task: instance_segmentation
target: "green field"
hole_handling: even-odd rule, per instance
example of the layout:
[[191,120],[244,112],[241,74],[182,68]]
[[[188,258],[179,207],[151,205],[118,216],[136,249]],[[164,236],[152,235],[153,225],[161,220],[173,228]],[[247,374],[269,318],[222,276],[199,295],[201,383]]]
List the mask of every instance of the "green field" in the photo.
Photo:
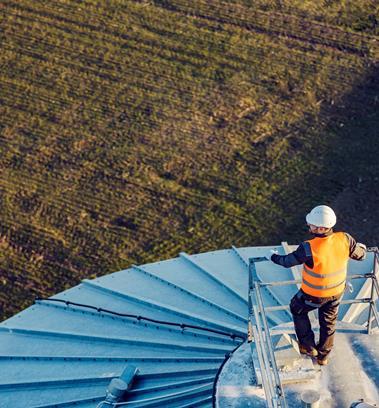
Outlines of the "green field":
[[0,10],[0,320],[31,304],[35,296],[48,296],[78,283],[80,279],[103,275],[126,267],[176,256],[181,251],[193,253],[235,246],[296,243],[307,236],[303,217],[315,204],[333,204],[341,221],[339,225],[370,245],[379,244],[379,187],[379,7],[377,1],[261,1],[199,1],[2,0]]

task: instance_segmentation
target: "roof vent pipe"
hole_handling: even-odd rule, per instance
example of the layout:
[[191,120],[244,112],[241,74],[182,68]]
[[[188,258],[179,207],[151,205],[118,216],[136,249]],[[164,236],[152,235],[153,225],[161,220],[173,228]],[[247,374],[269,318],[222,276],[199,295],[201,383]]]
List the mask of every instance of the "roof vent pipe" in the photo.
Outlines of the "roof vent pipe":
[[125,393],[129,390],[135,377],[138,373],[138,369],[133,366],[127,366],[120,377],[112,379],[106,391],[106,397],[105,402],[112,403],[119,402],[122,398]]

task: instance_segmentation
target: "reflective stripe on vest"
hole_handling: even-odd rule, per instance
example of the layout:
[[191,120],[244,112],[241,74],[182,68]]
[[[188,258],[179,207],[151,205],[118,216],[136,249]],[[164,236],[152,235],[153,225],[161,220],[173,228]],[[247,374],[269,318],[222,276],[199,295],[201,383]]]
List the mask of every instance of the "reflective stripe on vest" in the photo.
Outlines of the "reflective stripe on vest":
[[317,237],[307,242],[310,244],[314,265],[313,269],[303,264],[302,281],[301,289],[308,294],[317,297],[329,297],[341,294],[344,290],[347,270],[347,264],[349,257],[349,243],[345,234],[341,232],[337,232],[325,237]]
[[344,275],[345,273],[345,268],[343,268],[338,271],[326,274],[316,273],[315,273],[305,265],[304,264],[304,269],[306,272],[308,274],[314,277],[319,278],[326,278],[333,277],[339,275]]
[[308,286],[315,289],[319,290],[324,289],[329,289],[337,287],[344,283],[345,283],[345,279],[335,284],[325,285],[314,285],[309,282],[305,279],[303,277],[303,282]]

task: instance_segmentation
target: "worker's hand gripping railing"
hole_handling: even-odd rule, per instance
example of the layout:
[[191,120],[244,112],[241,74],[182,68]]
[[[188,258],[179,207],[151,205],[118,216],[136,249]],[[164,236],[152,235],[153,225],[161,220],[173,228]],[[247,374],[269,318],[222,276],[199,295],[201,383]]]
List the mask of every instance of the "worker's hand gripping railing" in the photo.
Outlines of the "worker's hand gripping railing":
[[248,342],[251,343],[253,353],[253,344],[255,347],[259,363],[263,386],[267,401],[268,408],[285,408],[287,407],[282,386],[279,375],[274,353],[274,349],[271,338],[260,289],[260,281],[257,275],[255,263],[269,260],[264,257],[249,258],[249,284],[248,305],[249,309],[248,326]]

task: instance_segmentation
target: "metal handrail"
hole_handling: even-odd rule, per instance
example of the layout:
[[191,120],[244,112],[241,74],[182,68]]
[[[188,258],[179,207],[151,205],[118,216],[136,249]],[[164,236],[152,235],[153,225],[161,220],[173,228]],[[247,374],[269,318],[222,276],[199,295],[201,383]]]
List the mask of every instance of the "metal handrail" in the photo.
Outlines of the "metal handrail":
[[[301,279],[277,282],[261,282],[257,274],[255,263],[269,260],[265,257],[254,257],[249,259],[249,287],[248,304],[249,308],[248,327],[248,342],[251,343],[254,341],[261,370],[262,378],[262,383],[266,396],[269,408],[286,408],[286,403],[284,393],[277,366],[274,351],[267,320],[266,311],[279,311],[288,309],[290,305],[264,307],[262,296],[260,288],[270,286],[281,286],[302,283]],[[372,329],[372,316],[373,314],[379,328],[379,314],[376,308],[374,293],[379,299],[379,285],[378,281],[379,263],[379,251],[378,247],[367,248],[367,252],[374,252],[374,263],[372,273],[347,275],[347,280],[358,279],[371,279],[372,281],[370,298],[366,298],[346,300],[342,300],[340,304],[346,304],[369,303],[369,313],[367,327],[367,333],[371,335]]]
[[[378,247],[368,247],[367,252],[374,252],[373,273],[357,274],[347,275],[347,280],[360,279],[372,279],[371,293],[369,298],[365,298],[349,300],[342,300],[340,304],[369,303],[369,313],[367,327],[367,333],[372,334],[372,320],[373,314],[379,328],[379,313],[376,308],[374,294],[379,298],[379,285],[378,281],[379,273],[379,251]],[[261,282],[256,274],[256,279],[259,285],[263,287],[272,286],[283,286],[302,283],[302,279],[283,281]],[[289,305],[284,305],[280,306],[265,307],[265,311],[280,311],[289,309]],[[269,260],[266,258],[250,258],[250,260],[258,259],[263,260]]]
[[[263,282],[259,281],[260,286],[284,286],[292,284],[297,284],[302,283],[302,279],[297,279],[295,280],[281,281]],[[349,280],[354,279],[364,279],[371,278],[375,275],[372,273],[368,273],[364,274],[361,274],[347,275],[347,279]]]

